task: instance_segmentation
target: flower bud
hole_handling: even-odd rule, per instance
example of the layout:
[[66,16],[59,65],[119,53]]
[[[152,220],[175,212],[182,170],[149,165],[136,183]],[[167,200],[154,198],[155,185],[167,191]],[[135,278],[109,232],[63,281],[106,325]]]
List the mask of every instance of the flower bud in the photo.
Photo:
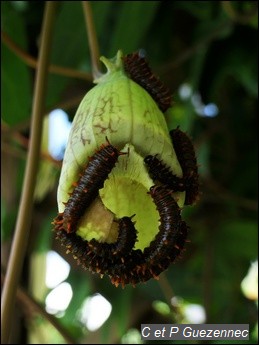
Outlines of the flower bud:
[[[131,217],[134,213],[135,226],[138,232],[138,240],[135,247],[143,250],[152,240],[158,231],[159,221],[159,216],[151,197],[148,193],[150,187],[155,184],[150,177],[144,162],[145,156],[158,154],[160,158],[177,176],[182,177],[182,171],[175,153],[163,114],[148,92],[128,77],[123,69],[122,54],[119,50],[115,59],[109,60],[103,56],[101,60],[107,68],[107,73],[94,81],[97,85],[87,92],[80,105],[74,118],[64,157],[58,189],[58,205],[59,213],[62,213],[73,189],[73,185],[78,179],[80,174],[86,166],[89,160],[100,147],[108,141],[112,145],[125,154],[119,156],[117,163],[112,170],[99,193],[99,197],[90,205],[86,205],[86,211],[78,225],[77,234],[88,241],[94,238],[100,241],[111,242],[116,241],[117,231],[117,224],[113,222],[114,218]],[[173,194],[180,207],[184,204],[184,192]]]

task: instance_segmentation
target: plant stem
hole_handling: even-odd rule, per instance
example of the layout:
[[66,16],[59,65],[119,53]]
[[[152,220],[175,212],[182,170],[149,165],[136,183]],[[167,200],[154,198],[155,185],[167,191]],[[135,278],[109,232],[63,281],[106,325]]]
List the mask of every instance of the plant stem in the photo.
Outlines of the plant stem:
[[[2,31],[1,34],[1,39],[4,44],[12,51],[23,61],[29,66],[33,68],[37,68],[38,64],[38,63],[37,59],[36,59],[30,55],[25,51],[18,46],[17,45],[6,33]],[[92,81],[92,77],[90,73],[84,72],[70,68],[57,65],[53,65],[51,64],[48,68],[49,72],[59,75],[74,78],[81,79],[89,81]]]
[[[21,303],[25,310],[27,314],[31,317],[33,317],[35,312],[36,312],[48,321],[63,337],[68,344],[74,344],[77,342],[67,333],[66,329],[63,328],[55,317],[47,313],[42,305],[40,304],[34,299],[25,291],[20,287],[18,285],[17,289],[16,294],[17,301]],[[3,283],[5,279],[4,275],[5,274],[1,273],[1,282]]]
[[165,272],[164,272],[160,275],[158,283],[165,297],[165,299],[172,312],[173,312],[174,322],[179,323],[181,323],[183,318],[182,314],[178,306],[173,304],[172,303],[172,298],[175,297],[174,291],[173,290],[170,284]]
[[36,75],[33,103],[31,130],[31,137],[28,154],[22,193],[13,241],[8,265],[6,275],[6,279],[2,293],[1,322],[1,339],[2,343],[7,344],[9,340],[9,336],[10,332],[16,292],[24,260],[27,245],[32,213],[34,192],[40,151],[43,117],[44,102],[47,79],[47,74],[50,55],[50,51],[53,27],[57,3],[56,1],[47,1],[45,7],[42,30],[42,39],[39,54],[39,63]]
[[165,271],[164,273],[160,275],[158,282],[159,285],[164,295],[166,301],[169,306],[171,306],[171,300],[174,296],[174,293],[172,288],[166,276]]
[[94,23],[93,18],[92,9],[89,1],[82,1],[83,8],[86,25],[86,29],[88,37],[90,51],[92,66],[92,71],[93,79],[95,79],[101,76],[102,74],[100,70],[100,63],[99,56],[100,58],[99,47],[96,32]]

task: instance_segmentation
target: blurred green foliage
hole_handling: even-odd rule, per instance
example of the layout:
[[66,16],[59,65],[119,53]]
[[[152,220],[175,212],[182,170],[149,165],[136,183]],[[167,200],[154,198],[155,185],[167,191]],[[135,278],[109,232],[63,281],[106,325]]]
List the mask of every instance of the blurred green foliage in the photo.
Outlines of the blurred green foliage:
[[[257,323],[256,302],[248,299],[241,292],[240,285],[248,270],[251,262],[257,260],[257,137],[257,104],[258,88],[257,69],[258,51],[257,45],[258,25],[257,2],[225,1],[221,2],[205,1],[93,1],[92,7],[101,54],[112,58],[120,48],[126,54],[141,48],[145,49],[152,67],[173,93],[175,107],[165,115],[170,129],[179,125],[192,136],[197,150],[197,156],[200,167],[202,195],[198,204],[183,210],[183,217],[191,227],[190,240],[182,259],[170,267],[160,281],[150,281],[135,288],[128,286],[123,290],[112,286],[107,278],[100,279],[78,268],[54,239],[50,224],[57,211],[56,199],[57,174],[52,174],[56,182],[55,187],[49,190],[47,186],[43,200],[36,202],[27,257],[28,262],[32,252],[56,250],[73,266],[66,281],[71,284],[74,294],[71,302],[63,317],[58,320],[74,338],[76,342],[99,343],[114,343],[138,341],[135,330],[140,330],[140,323],[170,323],[183,319],[181,308],[182,304],[195,303],[205,307],[207,323],[249,323],[252,331]],[[3,247],[10,241],[14,223],[14,216],[18,209],[26,151],[21,141],[17,140],[17,134],[28,138],[35,71],[2,40],[2,84],[3,162],[2,171],[3,181],[9,181],[2,187],[2,231]],[[59,3],[53,40],[51,63],[84,71],[91,72],[90,56],[81,1],[65,1]],[[1,3],[2,11],[2,29],[16,45],[29,55],[37,57],[44,2],[10,1]],[[47,94],[47,109],[55,109],[70,100],[87,92],[93,85],[89,82],[50,73]],[[77,321],[77,313],[85,298],[98,292],[112,304],[112,312],[108,320],[98,331],[91,333]],[[162,301],[168,304],[174,293],[178,298],[178,308],[170,307],[170,314],[160,313],[153,305],[153,301]],[[196,111],[211,103],[215,104],[219,110],[217,116],[211,117],[200,115]],[[46,327],[45,341],[49,343],[56,342],[56,334]],[[63,106],[72,120],[78,105],[71,101],[70,106]],[[185,99],[178,91],[183,85],[188,86],[190,93]],[[256,333],[252,334],[250,343],[256,343]],[[25,266],[26,277],[31,274]]]

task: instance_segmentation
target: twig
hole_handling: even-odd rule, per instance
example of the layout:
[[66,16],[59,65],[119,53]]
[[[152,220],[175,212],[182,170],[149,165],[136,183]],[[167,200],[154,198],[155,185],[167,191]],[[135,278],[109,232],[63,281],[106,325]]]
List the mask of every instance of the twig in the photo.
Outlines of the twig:
[[34,191],[35,187],[38,163],[40,150],[43,119],[42,113],[43,113],[49,59],[50,55],[51,40],[53,36],[53,29],[57,3],[56,1],[47,1],[45,7],[42,30],[42,40],[39,53],[39,63],[36,75],[32,114],[31,138],[28,155],[22,193],[13,241],[8,265],[6,274],[6,278],[2,293],[1,324],[1,339],[2,343],[7,344],[9,340],[16,291],[21,272],[27,245],[32,213]]
[[257,1],[253,2],[252,7],[246,12],[248,13],[241,14],[237,12],[233,6],[233,5],[232,1],[221,1],[221,4],[223,9],[230,18],[235,22],[242,24],[248,24],[251,20],[257,16],[258,12],[258,3]]
[[[16,141],[19,145],[27,150],[28,150],[30,140],[25,137],[20,133],[12,128],[10,128],[4,123],[2,123],[1,129],[2,137],[8,139],[3,143],[4,145],[4,149],[6,152],[9,148],[11,154],[13,154],[17,156],[18,152],[21,155],[20,158],[25,158],[24,152],[18,151],[17,146],[15,149],[11,144],[11,140],[12,140]],[[51,155],[46,152],[40,152],[40,157],[45,160],[48,161],[54,165],[58,168],[61,168],[62,164],[62,162],[54,159]]]
[[[68,110],[74,107],[78,107],[78,105],[82,100],[85,95],[86,91],[77,96],[73,97],[70,98],[57,103],[54,105],[44,110],[44,117],[48,115],[51,111],[57,109]],[[15,132],[19,132],[25,130],[27,130],[30,124],[29,120],[26,119],[26,120],[19,123],[9,128],[10,134]],[[1,125],[5,124],[7,126],[3,120],[1,124]]]
[[211,322],[212,312],[211,314],[212,308],[211,309],[213,294],[213,271],[215,263],[214,247],[215,239],[215,235],[216,231],[212,231],[215,230],[215,223],[208,218],[205,225],[205,243],[207,244],[204,249],[205,253],[205,258],[203,268],[203,280],[202,284],[203,290],[203,297],[204,305],[206,316],[206,320],[209,324]]
[[52,108],[46,109],[46,113],[45,115],[49,114],[52,110],[57,109],[68,110],[74,107],[78,107],[78,105],[82,100],[86,93],[84,90],[84,92],[78,95],[65,100],[63,100],[60,102],[54,105],[50,107]]
[[246,198],[233,194],[226,189],[215,181],[215,180],[211,178],[206,178],[208,179],[204,179],[204,185],[214,193],[210,195],[206,190],[206,193],[202,199],[205,201],[207,197],[209,199],[211,196],[211,201],[217,202],[218,198],[220,200],[230,201],[234,203],[239,207],[240,207],[253,211],[258,211],[258,202],[257,200],[253,200]]
[[181,323],[183,317],[178,306],[173,304],[172,303],[172,299],[175,295],[173,290],[169,282],[165,272],[161,274],[159,278],[158,283],[165,297],[165,299],[167,303],[170,308],[171,312],[173,312],[173,316],[175,320],[177,323]]
[[[1,151],[13,156],[17,158],[25,160],[27,156],[27,153],[17,147],[15,147],[9,142],[3,142],[1,146]],[[40,154],[40,158],[45,161],[47,161],[54,166],[59,169],[60,169],[62,165],[62,161],[55,160],[53,157],[48,154],[44,152],[41,152]],[[26,149],[27,148],[29,144],[25,146],[25,145],[20,145]]]
[[[24,306],[26,312],[32,313],[33,311],[39,314],[44,318],[50,322],[54,327],[63,337],[68,344],[76,344],[76,341],[73,339],[71,337],[67,332],[60,324],[56,319],[56,318],[46,312],[43,306],[40,304],[34,299],[26,292],[20,287],[19,286],[17,287],[16,296],[17,300]],[[3,273],[1,273],[1,283],[3,284],[5,278]]]
[[[17,45],[5,32],[1,31],[1,39],[3,43],[19,57],[29,66],[33,68],[37,68],[38,66],[38,61],[18,46]],[[92,77],[90,73],[80,71],[70,68],[60,66],[56,65],[49,65],[48,70],[52,73],[59,75],[90,81],[92,81]]]
[[90,51],[92,66],[92,70],[93,78],[95,79],[101,76],[102,74],[100,70],[100,63],[99,56],[100,58],[99,47],[96,32],[93,19],[92,9],[89,1],[82,1],[83,9],[86,25],[86,29],[88,37]]
[[10,143],[1,143],[1,151],[2,153],[6,153],[7,155],[15,157],[21,159],[25,160],[27,156],[26,154],[27,153],[23,151],[10,145],[8,144]]
[[162,291],[169,306],[171,306],[171,300],[174,296],[174,293],[172,288],[165,274],[166,273],[162,273],[159,278],[158,283],[159,284]]

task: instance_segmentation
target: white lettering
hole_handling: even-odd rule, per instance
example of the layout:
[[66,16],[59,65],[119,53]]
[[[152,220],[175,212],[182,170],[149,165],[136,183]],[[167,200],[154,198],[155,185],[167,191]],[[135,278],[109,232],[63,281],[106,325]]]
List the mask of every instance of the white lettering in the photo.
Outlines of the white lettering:
[[174,334],[177,334],[179,331],[179,327],[174,327],[176,326],[172,327],[171,328],[170,333],[169,337],[170,337]]
[[[183,331],[183,335],[186,337],[191,337],[192,335],[192,328],[190,327],[185,327]],[[188,328],[189,331],[187,331]]]
[[147,326],[143,328],[142,331],[142,336],[145,337],[149,337],[150,336],[150,332],[149,331],[146,335],[145,330],[148,329],[146,330],[150,331],[150,327],[147,327]]
[[[248,337],[249,333],[248,330],[243,330],[242,333],[242,337],[245,337],[243,338]],[[245,332],[245,336],[244,334]]]
[[207,337],[212,337],[211,332],[212,334],[213,330],[207,330]]

